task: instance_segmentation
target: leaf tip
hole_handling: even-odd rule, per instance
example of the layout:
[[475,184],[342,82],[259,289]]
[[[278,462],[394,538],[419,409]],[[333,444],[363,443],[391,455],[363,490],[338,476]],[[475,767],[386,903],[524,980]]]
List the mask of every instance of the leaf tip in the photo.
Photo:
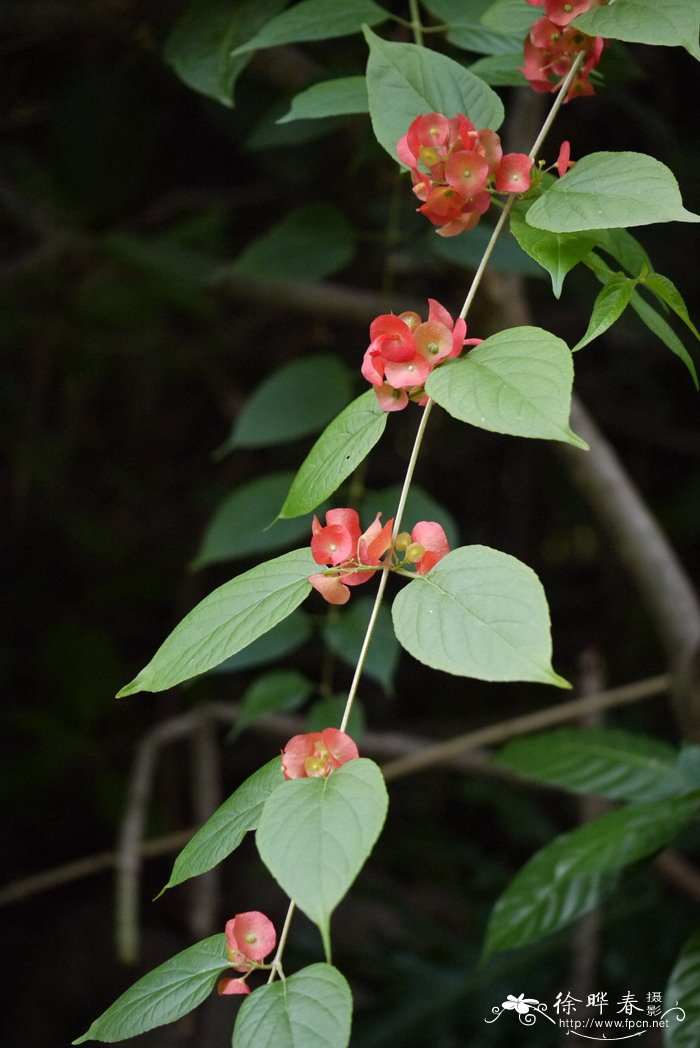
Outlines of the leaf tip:
[[569,428],[565,439],[567,443],[582,450],[587,451],[589,450],[589,444],[570,429]]
[[126,685],[118,691],[115,697],[119,699],[129,696],[144,689],[139,676],[137,676],[134,680]]

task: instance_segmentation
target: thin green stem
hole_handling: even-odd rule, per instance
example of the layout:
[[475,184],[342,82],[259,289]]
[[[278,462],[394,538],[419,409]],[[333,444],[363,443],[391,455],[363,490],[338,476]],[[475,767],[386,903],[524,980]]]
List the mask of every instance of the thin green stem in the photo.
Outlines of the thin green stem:
[[279,940],[276,953],[271,966],[270,974],[268,978],[268,984],[272,982],[277,974],[284,980],[284,975],[281,964],[281,958],[284,951],[291,923],[296,907],[295,902],[291,901],[289,905]]
[[418,0],[409,0],[409,6],[411,18],[411,28],[413,33],[414,41],[418,46],[423,46],[424,42],[423,33],[423,27],[420,18],[420,14]]
[[374,603],[357,662],[345,706],[340,726],[340,731],[345,731],[349,720],[363,670],[367,654],[375,628],[377,619],[382,602],[390,570],[388,564],[382,571]]

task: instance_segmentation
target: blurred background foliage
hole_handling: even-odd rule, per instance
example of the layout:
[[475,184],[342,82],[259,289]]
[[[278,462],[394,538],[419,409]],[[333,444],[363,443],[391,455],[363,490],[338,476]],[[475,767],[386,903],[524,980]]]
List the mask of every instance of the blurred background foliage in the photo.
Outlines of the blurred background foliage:
[[[216,585],[270,554],[245,542],[245,506],[268,510],[310,446],[314,434],[293,427],[275,444],[246,437],[244,404],[266,378],[298,359],[331,357],[327,385],[309,398],[332,415],[364,386],[358,372],[374,307],[322,308],[323,286],[312,289],[310,308],[284,281],[331,282],[356,297],[366,293],[423,310],[429,294],[457,313],[483,231],[443,242],[415,215],[409,188],[375,141],[366,115],[277,123],[298,91],[323,78],[362,75],[367,51],[359,36],[259,51],[240,74],[233,108],[190,90],[163,59],[186,7],[178,0],[7,0],[0,11],[4,96],[0,174],[0,283],[2,437],[6,450],[7,590],[0,667],[7,698],[2,708],[3,830],[0,877],[4,883],[114,846],[136,744],[149,729],[207,699],[242,700],[261,672],[249,659],[171,693],[112,700],[184,613]],[[390,821],[368,868],[335,919],[336,962],[353,982],[358,1016],[353,1046],[393,1048],[429,1043],[436,1048],[521,1044],[518,1032],[482,1020],[510,992],[554,999],[571,967],[571,932],[478,967],[485,925],[495,898],[530,854],[580,817],[574,799],[485,777],[431,771],[393,784]],[[550,446],[457,426],[437,412],[417,476],[424,493],[446,507],[463,542],[483,542],[518,556],[538,571],[550,599],[557,670],[575,679],[580,653],[594,648],[614,685],[664,671],[662,651],[635,591]],[[697,567],[700,444],[696,393],[683,366],[628,315],[577,357],[577,386],[690,569]],[[113,960],[112,875],[102,873],[3,908],[5,1043],[40,1048],[66,1044],[136,976]],[[640,149],[671,166],[693,211],[700,207],[692,98],[698,84],[693,60],[678,48],[612,48],[597,97],[566,106],[544,152],[550,162],[567,136],[577,157],[595,149]],[[369,727],[439,738],[561,700],[536,685],[488,685],[437,675],[396,652],[385,638],[361,694]],[[605,910],[599,989],[661,990],[693,909],[691,902],[649,870],[638,872]],[[295,623],[296,636],[259,660],[293,671],[325,700],[348,686],[351,670],[344,658],[357,622],[342,635],[315,594]],[[540,273],[506,244],[498,267],[523,271],[534,320],[574,343],[582,335],[597,287],[589,272],[576,270],[556,303]],[[169,872],[168,856],[145,865],[142,972],[189,943],[186,886],[150,905]],[[189,750],[181,744],[160,760],[149,825],[152,836],[192,825]],[[369,507],[392,504],[374,493],[396,484],[407,460],[418,413],[412,408],[395,417],[355,488]],[[246,845],[224,869],[221,922],[237,910],[259,908],[281,917],[284,902]],[[676,225],[639,231],[658,270],[674,279],[691,307],[700,298],[690,228]],[[142,1045],[226,1045],[233,1002],[215,1001],[205,1015],[139,1039]],[[222,747],[226,794],[283,743],[249,729]],[[669,703],[660,699],[610,715],[608,723],[679,741]],[[470,335],[487,335],[500,327],[495,305],[482,295],[470,316]],[[297,960],[318,959],[316,933],[301,919],[291,947]],[[511,120],[502,134],[507,149],[528,148],[529,131]],[[281,535],[279,548],[305,543],[306,525]],[[502,91],[507,111],[524,112],[519,88]],[[475,60],[435,35],[430,43],[463,61]],[[537,1043],[547,1048],[556,1036],[538,1028]],[[282,5],[256,5],[267,17]],[[399,0],[386,6],[407,17]]]

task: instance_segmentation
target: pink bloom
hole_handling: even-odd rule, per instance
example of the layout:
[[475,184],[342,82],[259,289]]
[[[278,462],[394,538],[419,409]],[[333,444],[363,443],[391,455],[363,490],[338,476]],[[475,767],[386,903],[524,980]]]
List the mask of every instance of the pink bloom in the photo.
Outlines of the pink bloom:
[[525,41],[524,52],[524,65],[520,68],[533,89],[540,93],[557,91],[577,55],[583,51],[586,58],[568,92],[565,102],[575,97],[593,94],[594,90],[588,78],[591,71],[599,62],[604,45],[602,37],[593,37],[583,33],[570,24],[571,20],[591,6],[594,0],[569,0],[563,3],[559,0],[542,0],[546,15],[534,22]]
[[339,570],[335,572],[314,574],[309,577],[310,584],[320,592],[329,603],[339,605],[347,603],[350,597],[349,587],[361,584],[369,579],[374,574],[373,570],[363,571],[357,569],[366,566],[372,569],[379,566],[383,556],[391,546],[392,519],[382,527],[378,514],[368,529],[361,534],[358,514],[353,508],[331,509],[326,513],[326,525],[322,526],[315,515],[312,522],[311,553],[316,562]]
[[316,563],[336,566],[349,558],[356,548],[360,535],[360,527],[358,513],[353,509],[331,509],[326,514],[326,526],[322,528],[315,515],[312,524],[312,533],[311,552]]
[[561,145],[557,160],[555,164],[560,178],[561,176],[562,178],[569,168],[573,166],[575,162],[570,160],[570,143],[564,140]]
[[439,523],[428,521],[423,521],[416,524],[411,533],[412,542],[423,549],[423,554],[415,561],[418,574],[425,574],[451,550],[445,532]]
[[512,153],[503,156],[497,168],[495,180],[496,188],[499,192],[516,193],[524,193],[530,186],[530,173],[533,163],[532,157],[519,153]]
[[326,777],[333,771],[349,761],[359,757],[359,752],[355,743],[348,735],[334,728],[327,728],[322,731],[297,735],[290,739],[282,751],[282,769],[286,780],[307,777],[316,778]]
[[[240,913],[226,923],[225,932],[228,958],[238,971],[248,971],[267,956],[276,946],[276,934],[273,924],[265,915],[258,911]],[[241,990],[231,989],[226,993],[235,993],[246,992]]]
[[250,994],[250,989],[247,984],[243,979],[229,976],[222,976],[217,983],[217,992],[219,995]]

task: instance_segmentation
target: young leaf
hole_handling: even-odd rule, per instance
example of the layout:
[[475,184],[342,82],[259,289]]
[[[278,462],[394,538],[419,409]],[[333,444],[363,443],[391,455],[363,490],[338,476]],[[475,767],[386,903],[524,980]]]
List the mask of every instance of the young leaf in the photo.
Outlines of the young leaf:
[[396,144],[419,114],[437,111],[450,118],[461,112],[466,114],[476,127],[498,129],[504,117],[503,106],[497,94],[482,81],[453,60],[433,50],[406,43],[388,43],[366,28],[364,32],[370,49],[367,71],[367,79],[370,113],[375,136],[392,158],[397,161]]
[[311,518],[301,517],[287,521],[275,521],[274,526],[270,526],[294,477],[292,470],[261,477],[242,485],[229,495],[217,509],[204,534],[199,551],[191,566],[195,570],[208,565],[250,556],[289,546],[311,535]]
[[269,0],[263,5],[257,0],[238,0],[234,6],[229,0],[192,0],[169,34],[165,45],[164,58],[186,84],[195,90],[228,106],[233,105],[233,88],[238,77],[248,63],[250,56],[233,56],[232,51],[262,27],[269,18],[285,7],[287,0]]
[[583,233],[573,234],[553,233],[535,228],[527,223],[524,214],[514,209],[510,217],[510,230],[523,250],[549,272],[555,297],[560,297],[564,279],[567,273],[587,255],[596,244],[596,235]]
[[241,843],[246,833],[256,829],[265,802],[273,790],[284,781],[280,757],[277,756],[246,779],[201,827],[176,858],[169,880],[160,893],[211,869],[234,851]]
[[369,112],[369,106],[366,81],[364,76],[350,76],[320,82],[315,84],[296,95],[292,100],[290,111],[277,122],[284,123],[300,119],[316,119],[325,117]]
[[536,781],[562,786],[580,793],[597,795],[612,800],[649,800],[689,791],[694,785],[675,768],[676,750],[657,739],[620,730],[599,728],[564,728],[513,741],[506,746],[494,757],[494,764]]
[[212,592],[186,616],[164,642],[144,669],[117,694],[120,698],[140,691],[161,691],[203,673],[222,662],[265,633],[288,615],[305,599],[311,588],[308,577],[318,569],[309,548],[302,548],[263,563],[235,578]]
[[447,554],[426,576],[417,576],[395,598],[392,611],[396,634],[403,647],[418,660],[434,668],[458,675],[489,681],[536,681],[568,688],[567,682],[552,670],[549,611],[540,581],[531,569],[511,556],[487,547],[477,545],[459,548]]
[[[338,609],[336,614],[327,618],[323,628],[323,637],[329,648],[344,662],[352,667],[356,664],[364,638],[374,600],[370,597],[359,597],[352,600],[347,608]],[[400,652],[388,610],[382,605],[377,620],[373,641],[368,651],[364,669],[366,675],[378,681],[387,693],[393,692],[392,683]]]
[[643,322],[668,348],[684,362],[690,373],[696,389],[700,388],[697,372],[692,358],[679,338],[667,322],[636,290],[631,297],[630,304]]
[[700,59],[700,50],[698,46],[698,34],[700,26],[700,14],[696,0],[663,0],[662,6],[655,0],[618,0],[612,5],[595,8],[578,16],[574,21],[574,25],[590,35],[625,41],[655,45],[683,46],[695,57]]
[[283,889],[305,914],[319,926],[328,956],[329,952],[329,921],[332,912],[345,895],[368,857],[384,823],[388,802],[384,781],[378,766],[364,757],[349,761],[326,778],[301,778],[285,782],[272,793],[265,804],[256,836],[258,850],[264,863]]
[[379,406],[374,390],[370,389],[350,403],[323,432],[314,445],[296,475],[279,514],[282,518],[294,517],[311,511],[332,494],[343,481],[348,477],[380,439],[387,424],[387,415]]
[[309,680],[296,670],[275,670],[258,677],[245,692],[241,700],[241,708],[232,734],[233,738],[265,714],[279,710],[295,710],[313,693],[314,687]]
[[371,0],[345,0],[341,3],[330,3],[326,0],[302,0],[297,5],[273,18],[254,36],[236,48],[234,56],[260,49],[280,45],[335,38],[359,32],[363,25],[377,25],[389,17],[388,12]]
[[312,616],[301,610],[297,610],[242,650],[209,671],[216,674],[227,674],[234,673],[279,661],[299,648],[311,638],[314,632]]
[[356,236],[354,228],[337,208],[325,203],[312,203],[297,208],[250,243],[237,258],[232,267],[234,273],[260,278],[296,280],[301,273],[307,281],[320,280],[343,268],[352,259],[355,249]]
[[573,369],[570,350],[562,340],[541,328],[526,326],[506,330],[488,338],[461,359],[433,371],[425,383],[427,393],[455,418],[490,431],[526,437],[559,440],[584,449],[588,446],[570,429],[569,422]]
[[700,1041],[700,932],[695,931],[685,943],[670,975],[664,996],[664,1014],[670,1012],[667,1020],[669,1024],[664,1030],[664,1048],[695,1048]]
[[637,239],[627,230],[623,228],[599,230],[595,232],[597,244],[603,251],[610,255],[627,271],[629,275],[636,278],[645,270],[649,273],[653,272],[653,266],[647,253]]
[[621,273],[616,273],[604,286],[596,298],[586,332],[576,345],[572,348],[572,352],[579,350],[609,329],[620,317],[629,303],[635,288],[636,281],[632,280]]
[[689,316],[686,304],[677,288],[670,279],[660,274],[652,273],[642,281],[658,298],[675,312],[696,337],[700,340],[700,334]]
[[228,966],[225,935],[219,933],[194,945],[179,953],[140,979],[123,994],[97,1019],[93,1022],[87,1032],[72,1043],[77,1045],[89,1040],[97,1040],[110,1043],[126,1039],[174,1021],[191,1011],[212,991],[218,975]]
[[238,447],[255,448],[290,442],[317,431],[330,422],[351,400],[352,392],[350,378],[346,367],[332,354],[317,354],[297,359],[275,371],[259,385],[241,410],[230,436],[217,453],[222,455]]
[[532,226],[554,232],[566,232],[677,221],[699,222],[700,217],[684,209],[676,179],[666,166],[651,156],[635,152],[597,152],[583,157],[576,166],[555,182],[528,210],[526,220]]
[[698,809],[698,794],[630,805],[605,815],[558,837],[529,860],[516,876],[496,904],[490,920],[484,951],[486,955],[532,942],[563,927],[595,905],[610,889],[616,872],[658,851],[675,838],[691,821]]
[[329,964],[318,963],[304,968],[288,978],[259,988],[244,1000],[237,1017],[233,1035],[232,1048],[347,1048],[350,1038],[352,1011],[352,998],[350,989],[342,974]]

